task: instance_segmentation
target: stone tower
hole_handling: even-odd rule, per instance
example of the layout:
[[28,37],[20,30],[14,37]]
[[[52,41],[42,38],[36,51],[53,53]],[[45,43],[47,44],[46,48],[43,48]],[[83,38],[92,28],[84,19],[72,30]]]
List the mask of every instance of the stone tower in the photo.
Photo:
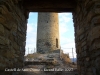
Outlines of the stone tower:
[[58,17],[58,13],[53,13],[45,12],[47,13],[40,12],[42,13],[38,13],[38,20],[37,35],[37,52],[40,53],[45,53],[52,52],[52,51],[60,49],[60,47],[59,40],[60,42],[59,37],[59,24]]

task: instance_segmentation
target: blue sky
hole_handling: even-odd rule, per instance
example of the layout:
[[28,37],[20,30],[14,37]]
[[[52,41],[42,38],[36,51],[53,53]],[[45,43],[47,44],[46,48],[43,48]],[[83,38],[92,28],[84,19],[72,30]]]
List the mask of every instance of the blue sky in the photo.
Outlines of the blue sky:
[[[59,17],[59,28],[60,38],[60,42],[61,48],[62,48],[64,53],[69,53],[70,55],[71,58],[72,56],[72,52],[71,54],[72,51],[72,47],[75,53],[75,43],[74,39],[75,41],[74,34],[74,28],[73,24],[72,13],[58,13]],[[37,31],[37,19],[38,13],[36,12],[32,13],[30,13],[29,16],[27,27],[27,34],[26,38],[27,36],[26,43],[26,54],[28,54],[28,51],[29,49],[29,53],[33,53],[34,52],[34,48],[36,48],[36,39],[37,33],[36,35]],[[76,57],[76,53],[74,56]]]

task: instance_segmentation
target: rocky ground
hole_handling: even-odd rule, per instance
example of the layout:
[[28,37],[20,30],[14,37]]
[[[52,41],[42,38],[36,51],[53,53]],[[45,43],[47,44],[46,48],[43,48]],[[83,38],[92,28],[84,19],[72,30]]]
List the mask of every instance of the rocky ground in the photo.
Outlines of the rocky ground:
[[[67,62],[63,60],[65,59],[60,58],[59,54],[57,53],[54,53],[50,54],[46,54],[38,56],[39,57],[35,60],[39,59],[39,60],[40,64],[37,65],[35,64],[36,65],[32,64],[27,65],[23,68],[23,72],[22,70],[21,75],[77,75],[77,67],[74,63],[74,66],[71,62]],[[41,66],[41,63],[42,62],[45,61],[46,63],[47,64],[42,64]],[[69,61],[69,57],[68,60]],[[40,63],[40,61],[41,59],[41,61]]]
[[[23,68],[28,70],[29,71],[25,71],[21,72],[21,75],[77,75],[77,71],[71,71],[73,70],[69,71],[68,72],[67,66],[65,69],[60,67],[60,68],[55,67],[51,69],[52,68],[48,69],[46,68],[42,65],[30,65]],[[70,68],[69,67],[69,69],[70,69]]]

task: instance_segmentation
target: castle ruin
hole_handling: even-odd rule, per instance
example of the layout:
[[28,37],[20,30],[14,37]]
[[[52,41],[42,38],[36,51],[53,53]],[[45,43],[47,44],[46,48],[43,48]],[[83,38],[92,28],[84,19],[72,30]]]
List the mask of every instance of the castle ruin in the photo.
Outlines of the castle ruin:
[[59,37],[59,24],[58,17],[58,13],[51,13],[47,12],[47,13],[40,12],[39,14],[38,12],[38,20],[37,35],[37,52],[40,53],[48,53],[48,52],[60,49],[60,45],[59,40],[60,42]]

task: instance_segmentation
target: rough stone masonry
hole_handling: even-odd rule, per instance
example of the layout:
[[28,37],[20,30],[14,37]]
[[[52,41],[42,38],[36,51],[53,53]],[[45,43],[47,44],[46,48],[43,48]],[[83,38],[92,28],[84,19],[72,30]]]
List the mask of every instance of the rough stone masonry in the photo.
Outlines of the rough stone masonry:
[[75,30],[75,41],[76,45],[77,59],[78,59],[77,62],[78,69],[79,75],[100,75],[100,0],[82,0],[78,2],[77,1],[77,6],[74,11],[73,14],[73,18]]
[[38,15],[38,20],[37,35],[37,52],[40,53],[47,53],[51,51],[60,49],[60,47],[59,40],[60,42],[59,37],[59,24],[58,17],[58,13],[52,13],[48,12],[44,13],[45,12],[39,12]]
[[4,75],[9,74],[7,75],[12,75],[12,72],[5,72],[6,67],[7,68],[11,69],[9,68],[22,68],[24,64],[23,64],[25,49],[26,34],[27,24],[27,20],[24,14],[24,7],[23,9],[21,0],[20,1],[18,0],[0,0],[0,75]]

